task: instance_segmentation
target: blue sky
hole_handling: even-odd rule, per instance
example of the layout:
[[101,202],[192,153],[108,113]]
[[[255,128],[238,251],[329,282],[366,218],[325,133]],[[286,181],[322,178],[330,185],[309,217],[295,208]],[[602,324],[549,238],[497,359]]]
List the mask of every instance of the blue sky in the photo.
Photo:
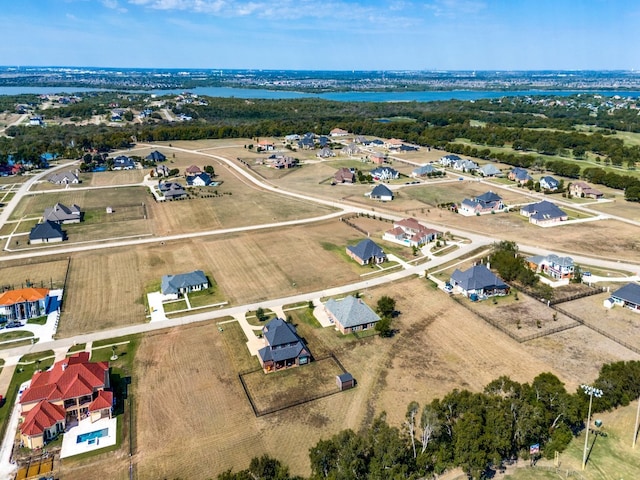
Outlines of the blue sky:
[[0,29],[4,37],[0,45],[0,65],[51,65],[164,68],[229,68],[331,70],[453,70],[640,69],[640,2],[635,0],[217,0],[4,0],[0,8]]

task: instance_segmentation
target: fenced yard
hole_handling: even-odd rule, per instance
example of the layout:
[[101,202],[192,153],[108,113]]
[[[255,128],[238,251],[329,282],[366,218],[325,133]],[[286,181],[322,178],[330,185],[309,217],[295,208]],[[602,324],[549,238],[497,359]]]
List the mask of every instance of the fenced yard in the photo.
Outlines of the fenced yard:
[[316,400],[333,394],[340,393],[335,380],[336,376],[345,372],[334,355],[330,355],[316,360],[307,365],[287,369],[267,374],[260,369],[238,374],[248,399],[256,416],[262,416]]

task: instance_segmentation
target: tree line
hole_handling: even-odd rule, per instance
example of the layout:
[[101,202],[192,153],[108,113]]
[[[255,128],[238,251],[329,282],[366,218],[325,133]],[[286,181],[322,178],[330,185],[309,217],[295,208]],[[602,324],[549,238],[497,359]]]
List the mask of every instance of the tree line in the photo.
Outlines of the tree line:
[[[309,450],[311,473],[310,480],[387,480],[416,479],[441,473],[450,468],[461,467],[470,478],[477,479],[515,458],[529,458],[531,445],[539,445],[541,455],[552,459],[556,451],[561,452],[584,428],[589,398],[580,388],[571,394],[556,376],[550,373],[541,373],[530,383],[519,383],[503,375],[487,384],[482,392],[455,390],[422,406],[416,401],[407,406],[404,422],[399,426],[390,426],[384,413],[375,418],[369,426],[360,432],[344,430],[327,439],[321,440]],[[601,398],[593,398],[593,414],[626,405],[640,396],[640,361],[622,361],[603,365],[593,385],[605,392]],[[302,478],[290,475],[288,467],[275,459],[264,456],[253,459],[248,469],[235,472],[229,470],[218,476],[218,480],[289,480]]]

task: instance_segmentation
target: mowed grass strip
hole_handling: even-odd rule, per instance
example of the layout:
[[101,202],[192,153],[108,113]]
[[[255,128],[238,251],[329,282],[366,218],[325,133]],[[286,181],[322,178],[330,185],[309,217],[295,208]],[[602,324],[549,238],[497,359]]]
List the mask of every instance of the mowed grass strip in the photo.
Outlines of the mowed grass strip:
[[309,401],[338,392],[335,376],[344,373],[333,358],[327,357],[299,367],[295,367],[266,374],[261,369],[241,376],[259,414],[282,409]]

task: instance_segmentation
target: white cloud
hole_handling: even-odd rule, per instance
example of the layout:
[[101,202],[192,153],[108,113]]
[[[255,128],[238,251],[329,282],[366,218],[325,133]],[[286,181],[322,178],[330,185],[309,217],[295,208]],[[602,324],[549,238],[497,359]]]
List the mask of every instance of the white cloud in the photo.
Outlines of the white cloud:
[[115,10],[119,12],[120,13],[126,13],[127,9],[119,5],[118,0],[102,0],[102,2],[103,6],[109,9]]
[[[170,11],[179,11],[208,14],[225,17],[239,17],[254,16],[258,18],[278,20],[308,19],[326,19],[332,22],[348,20],[356,23],[363,19],[374,18],[384,18],[388,20],[392,16],[413,7],[412,4],[402,0],[391,0],[383,6],[377,2],[373,3],[362,0],[355,1],[351,0],[128,0],[130,4],[157,10]],[[412,17],[408,13],[407,18]]]
[[461,15],[472,15],[477,14],[486,9],[487,5],[483,1],[477,0],[436,0],[424,6],[432,11],[435,16],[446,17],[455,17]]

